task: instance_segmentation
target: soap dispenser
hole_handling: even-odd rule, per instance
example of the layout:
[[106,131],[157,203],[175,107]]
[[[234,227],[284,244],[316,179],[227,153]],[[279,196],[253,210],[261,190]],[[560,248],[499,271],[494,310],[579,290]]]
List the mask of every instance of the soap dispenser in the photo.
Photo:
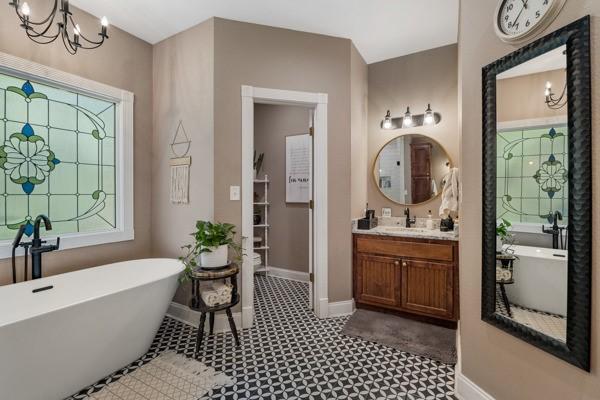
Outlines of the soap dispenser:
[[429,210],[428,215],[428,217],[426,221],[426,228],[430,230],[433,230],[434,228],[434,224],[433,222],[431,210]]

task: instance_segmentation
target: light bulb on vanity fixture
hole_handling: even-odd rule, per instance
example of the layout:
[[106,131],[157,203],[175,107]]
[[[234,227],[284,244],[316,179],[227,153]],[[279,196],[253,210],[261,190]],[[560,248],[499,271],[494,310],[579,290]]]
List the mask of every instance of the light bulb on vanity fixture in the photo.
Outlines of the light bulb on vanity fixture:
[[405,114],[404,115],[403,122],[403,126],[406,127],[410,127],[413,125],[413,121],[411,112],[410,111],[410,107],[407,107],[407,110]]
[[391,117],[390,110],[387,110],[387,112],[384,118],[384,121],[382,125],[383,129],[391,129],[393,125],[392,126],[392,121]]
[[434,114],[431,108],[430,104],[428,104],[428,107],[426,111],[425,110],[424,120],[424,124],[427,125],[433,125],[435,121]]

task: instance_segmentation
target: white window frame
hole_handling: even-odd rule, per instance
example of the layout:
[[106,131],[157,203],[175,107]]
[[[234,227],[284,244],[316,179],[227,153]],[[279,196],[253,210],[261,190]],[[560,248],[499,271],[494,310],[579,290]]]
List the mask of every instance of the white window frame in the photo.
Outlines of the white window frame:
[[[109,231],[60,234],[61,240],[60,250],[70,249],[133,240],[134,236],[133,217],[134,213],[133,172],[133,141],[134,93],[48,67],[31,61],[0,52],[0,72],[25,79],[29,79],[42,83],[113,102],[116,104],[116,129],[115,133],[116,145],[116,179],[115,186],[117,195],[116,214],[116,229]],[[0,245],[0,259],[11,258],[12,240],[1,240]],[[53,240],[57,237],[50,231],[44,234],[46,239]],[[23,251],[19,249],[17,254],[22,255]]]

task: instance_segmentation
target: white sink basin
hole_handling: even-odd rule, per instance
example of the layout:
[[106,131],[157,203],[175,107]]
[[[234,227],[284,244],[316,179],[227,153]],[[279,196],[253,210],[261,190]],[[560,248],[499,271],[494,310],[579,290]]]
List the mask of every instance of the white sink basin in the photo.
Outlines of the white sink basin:
[[408,228],[400,226],[381,226],[377,228],[381,230],[381,231],[393,233],[401,233],[424,234],[430,234],[436,232],[436,230],[432,230],[424,228]]
[[455,240],[459,235],[455,232],[442,232],[438,229],[414,228],[413,227],[409,228],[399,225],[389,226],[382,225],[375,228],[373,233],[377,234],[402,236],[419,238],[419,237],[431,239],[448,239]]

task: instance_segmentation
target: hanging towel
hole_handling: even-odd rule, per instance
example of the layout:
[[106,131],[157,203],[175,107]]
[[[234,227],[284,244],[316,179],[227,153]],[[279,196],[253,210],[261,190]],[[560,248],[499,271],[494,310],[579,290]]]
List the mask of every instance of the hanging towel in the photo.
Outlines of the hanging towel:
[[433,180],[432,178],[431,183],[431,190],[432,196],[437,196],[438,192],[437,185],[434,178]]
[[443,179],[444,185],[442,191],[442,200],[439,212],[440,217],[445,218],[449,216],[455,217],[459,211],[459,182],[460,180],[458,168],[451,168],[450,170]]

